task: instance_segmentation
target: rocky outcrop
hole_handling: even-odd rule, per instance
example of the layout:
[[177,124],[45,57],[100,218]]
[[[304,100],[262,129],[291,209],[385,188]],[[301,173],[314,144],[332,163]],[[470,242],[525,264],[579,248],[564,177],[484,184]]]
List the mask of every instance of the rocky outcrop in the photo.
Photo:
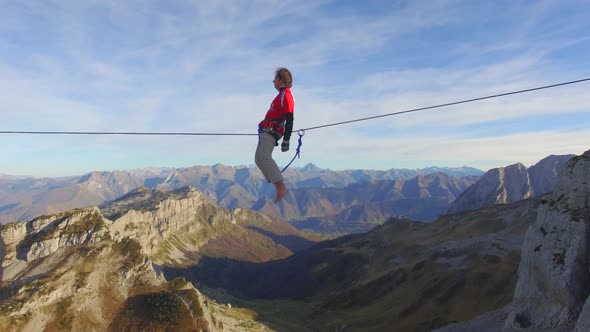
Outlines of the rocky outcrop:
[[453,213],[469,210],[477,209],[483,207],[491,206],[495,204],[506,204],[511,203],[534,196],[533,195],[532,187],[525,166],[520,163],[509,166],[490,170],[481,177],[478,182],[471,186],[458,197],[450,206],[448,212]]
[[25,223],[10,224],[3,227],[1,234],[5,249],[2,265],[6,268],[17,259],[29,262],[49,255],[64,247],[72,246],[77,244],[95,242],[107,234],[106,225],[97,207],[78,209],[64,213],[40,217]]
[[33,220],[31,224],[33,232],[29,234],[17,248],[17,255],[24,257],[29,261],[50,255],[58,250],[59,248],[71,246],[83,243],[90,243],[98,241],[107,234],[106,225],[98,207],[89,207],[91,208],[78,209],[68,213],[59,214],[50,218],[46,218],[41,221],[37,220]]
[[536,164],[527,169],[524,165],[519,163],[505,167],[493,169],[484,174],[479,181],[462,193],[451,205],[448,210],[449,213],[455,213],[494,205],[495,204],[507,204],[535,196],[539,196],[553,191],[556,183],[559,172],[564,168],[567,161],[571,159],[573,155],[552,155],[543,159]]
[[537,212],[537,217],[526,233],[521,253],[521,259],[518,271],[518,279],[511,304],[502,310],[482,316],[472,321],[460,323],[441,329],[440,331],[460,331],[485,330],[486,326],[494,326],[496,330],[511,331],[589,331],[590,325],[590,150],[580,156],[571,158],[559,176],[552,194],[543,200]]
[[189,232],[197,231],[205,225],[201,221],[213,223],[221,218],[230,219],[229,213],[219,209],[207,201],[201,193],[191,188],[169,193],[164,193],[153,189],[139,188],[111,204],[103,207],[103,214],[112,221],[110,228],[111,235],[115,241],[128,237],[138,241],[146,254],[150,255],[154,253],[162,242],[166,240],[175,232],[182,230]]
[[539,208],[537,220],[529,229],[525,237],[519,269],[519,280],[516,287],[512,305],[505,326],[506,330],[527,329],[536,331],[561,327],[568,328],[575,325],[590,292],[589,254],[590,241],[590,150],[581,156],[572,158],[557,181],[552,198]]
[[527,169],[531,183],[533,187],[533,192],[535,196],[538,196],[553,191],[559,174],[562,171],[566,164],[574,155],[550,155]]

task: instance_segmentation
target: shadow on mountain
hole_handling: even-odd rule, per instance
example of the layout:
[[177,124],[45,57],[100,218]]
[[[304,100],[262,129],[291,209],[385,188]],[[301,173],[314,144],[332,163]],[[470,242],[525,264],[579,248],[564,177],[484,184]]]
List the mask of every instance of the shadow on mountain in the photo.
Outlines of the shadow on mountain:
[[322,242],[286,258],[262,263],[243,262],[232,259],[206,256],[196,265],[185,268],[163,267],[165,278],[185,277],[209,296],[254,310],[259,313],[258,320],[276,322],[278,330],[286,331],[285,326],[305,321],[309,330],[335,331],[347,326],[349,330],[399,331],[429,331],[455,322],[473,318],[482,313],[504,307],[512,298],[524,234],[535,219],[539,199],[530,200],[445,216],[432,223],[423,223],[401,218],[393,218],[367,233],[353,234]]
[[317,243],[299,236],[291,235],[279,235],[259,227],[253,226],[246,227],[251,230],[261,234],[271,239],[276,243],[282,245],[293,252],[297,252],[311,247]]
[[144,186],[150,188],[156,188],[159,184],[163,183],[166,179],[166,177],[156,177],[152,178],[149,178],[144,181]]
[[311,296],[321,289],[346,282],[365,264],[363,257],[353,253],[344,253],[324,247],[320,244],[310,249],[302,251],[285,259],[259,263],[254,263],[224,258],[203,257],[197,265],[186,268],[180,268],[163,266],[162,271],[168,281],[178,277],[183,277],[195,284],[199,284],[211,288],[223,288],[233,295],[240,297],[270,299],[285,298],[299,300]]

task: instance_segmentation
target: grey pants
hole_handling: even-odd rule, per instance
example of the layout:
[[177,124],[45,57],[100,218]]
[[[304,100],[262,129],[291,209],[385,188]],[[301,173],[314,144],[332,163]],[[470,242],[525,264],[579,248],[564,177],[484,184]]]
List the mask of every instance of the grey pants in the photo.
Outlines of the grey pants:
[[276,183],[283,180],[282,175],[276,163],[272,158],[272,152],[275,146],[276,142],[275,138],[269,133],[263,132],[259,137],[259,142],[256,150],[255,157],[255,162],[256,164],[263,174],[267,182],[272,183]]

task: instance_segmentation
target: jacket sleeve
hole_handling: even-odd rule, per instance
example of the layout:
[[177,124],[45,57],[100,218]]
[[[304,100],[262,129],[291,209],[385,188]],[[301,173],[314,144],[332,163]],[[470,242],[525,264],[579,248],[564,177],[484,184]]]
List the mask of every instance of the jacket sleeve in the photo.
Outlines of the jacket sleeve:
[[294,117],[293,113],[287,113],[286,116],[285,130],[283,140],[289,140],[292,133],[294,118]]
[[294,100],[292,94],[290,92],[285,94],[283,109],[285,113],[286,120],[285,125],[285,130],[283,140],[289,140],[292,133],[293,126],[294,120]]

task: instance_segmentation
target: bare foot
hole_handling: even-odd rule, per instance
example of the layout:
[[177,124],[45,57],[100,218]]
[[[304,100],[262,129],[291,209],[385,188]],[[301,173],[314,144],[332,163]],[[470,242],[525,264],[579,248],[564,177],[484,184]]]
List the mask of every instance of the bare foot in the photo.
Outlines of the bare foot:
[[281,201],[285,196],[288,192],[288,191],[286,187],[282,181],[279,182],[275,184],[276,192],[275,203],[277,203]]

